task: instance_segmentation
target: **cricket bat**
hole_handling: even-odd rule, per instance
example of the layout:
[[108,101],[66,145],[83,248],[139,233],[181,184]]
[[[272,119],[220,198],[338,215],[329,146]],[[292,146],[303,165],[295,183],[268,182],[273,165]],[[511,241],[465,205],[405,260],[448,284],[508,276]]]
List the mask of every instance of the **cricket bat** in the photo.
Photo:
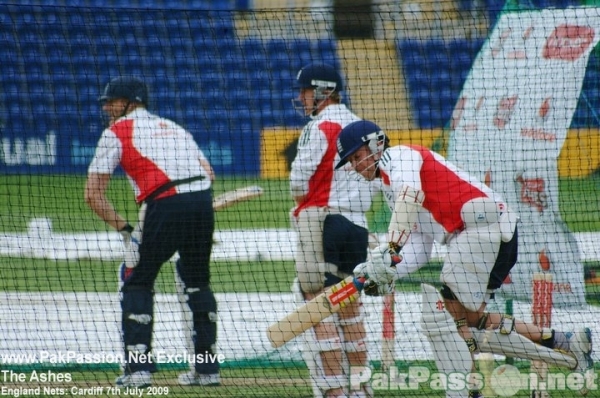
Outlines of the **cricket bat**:
[[249,186],[229,191],[217,196],[213,200],[213,209],[216,211],[224,209],[240,202],[248,200],[259,196],[263,194],[263,189],[259,186]]
[[382,322],[381,358],[381,365],[384,370],[388,370],[395,364],[395,316],[395,293],[385,294],[383,301]]
[[268,338],[274,348],[280,347],[328,317],[358,299],[365,282],[364,278],[357,278],[350,276],[337,284],[330,287],[322,293],[275,323],[270,326],[267,331]]

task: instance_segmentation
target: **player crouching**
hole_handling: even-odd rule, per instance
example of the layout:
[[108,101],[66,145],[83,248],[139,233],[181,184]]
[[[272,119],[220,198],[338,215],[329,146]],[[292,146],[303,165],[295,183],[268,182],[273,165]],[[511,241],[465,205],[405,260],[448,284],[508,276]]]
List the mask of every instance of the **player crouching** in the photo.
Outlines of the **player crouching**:
[[[440,292],[446,310],[452,318],[429,312],[423,314],[423,331],[430,341],[439,371],[469,373],[474,370],[473,354],[483,351],[526,359],[539,360],[583,373],[593,368],[591,332],[589,328],[567,333],[522,322],[504,314],[485,312],[486,305],[492,293],[498,289],[517,261],[518,244],[517,217],[508,207],[500,195],[435,152],[417,145],[401,145],[389,148],[387,136],[376,124],[368,121],[357,121],[345,127],[338,137],[338,152],[341,158],[337,168],[347,167],[356,171],[369,181],[381,178],[384,193],[392,214],[388,230],[389,245],[381,246],[372,251],[370,260],[357,266],[354,271],[355,275],[365,277],[385,293],[396,280],[424,266],[431,258],[434,240],[447,245],[448,250],[441,273],[442,288]],[[466,390],[446,393],[453,397],[480,396],[479,392]],[[462,339],[454,339],[456,330]]]

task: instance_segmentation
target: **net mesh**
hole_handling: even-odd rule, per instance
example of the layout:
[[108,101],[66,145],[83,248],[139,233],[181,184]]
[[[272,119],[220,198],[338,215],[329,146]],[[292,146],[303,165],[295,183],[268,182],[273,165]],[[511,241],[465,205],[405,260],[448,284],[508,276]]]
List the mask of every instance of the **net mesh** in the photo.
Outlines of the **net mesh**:
[[[273,350],[266,336],[268,326],[299,306],[289,288],[295,276],[296,233],[290,226],[289,211],[294,205],[289,188],[289,174],[301,129],[308,121],[290,102],[299,96],[295,78],[300,68],[312,62],[325,62],[341,73],[347,86],[341,100],[363,119],[373,120],[387,132],[393,143],[419,144],[445,155],[453,153],[452,140],[465,82],[508,95],[518,80],[479,79],[472,71],[502,15],[552,12],[552,18],[577,25],[577,9],[597,23],[600,11],[592,1],[506,1],[488,0],[334,1],[108,1],[75,1],[0,3],[0,283],[0,384],[3,395],[59,395],[63,393],[108,396],[123,394],[112,382],[122,371],[123,353],[118,267],[123,257],[122,237],[96,217],[83,200],[86,174],[106,122],[98,98],[109,79],[125,75],[140,77],[149,87],[149,110],[188,129],[218,175],[213,185],[214,196],[245,186],[262,186],[263,195],[217,211],[211,263],[211,283],[219,308],[217,349],[221,370],[221,387],[181,387],[177,375],[189,370],[191,326],[184,297],[177,294],[174,258],[164,264],[155,283],[153,351],[158,367],[150,394],[176,396],[311,396],[312,390],[299,338]],[[580,87],[567,95],[576,101],[560,154],[547,168],[557,174],[545,187],[524,182],[515,188],[515,198],[542,218],[549,216],[558,227],[536,231],[526,243],[532,250],[531,270],[551,272],[536,261],[540,252],[553,256],[542,234],[564,234],[568,243],[553,250],[576,250],[574,263],[555,275],[551,303],[560,303],[562,294],[576,297],[551,311],[553,328],[577,331],[599,316],[598,264],[600,133],[599,103],[600,55],[591,48]],[[398,282],[394,305],[375,297],[363,297],[369,374],[379,396],[444,396],[444,391],[428,380],[417,384],[389,382],[381,361],[391,355],[400,373],[417,366],[437,372],[431,347],[421,330],[421,282],[438,285],[445,247],[435,242],[430,264]],[[123,170],[117,170],[107,192],[116,209],[133,224],[137,221],[138,208]],[[532,288],[499,294],[491,306],[500,312],[513,311],[516,317],[530,322],[536,315],[531,306]],[[366,215],[375,240],[385,241],[390,211],[379,195]],[[464,155],[485,147],[484,139],[474,135]],[[502,157],[497,147],[482,157]],[[527,373],[528,361],[518,362],[518,369]],[[577,396],[565,386],[559,396]],[[544,200],[558,211],[550,217]],[[487,167],[478,168],[482,181]]]

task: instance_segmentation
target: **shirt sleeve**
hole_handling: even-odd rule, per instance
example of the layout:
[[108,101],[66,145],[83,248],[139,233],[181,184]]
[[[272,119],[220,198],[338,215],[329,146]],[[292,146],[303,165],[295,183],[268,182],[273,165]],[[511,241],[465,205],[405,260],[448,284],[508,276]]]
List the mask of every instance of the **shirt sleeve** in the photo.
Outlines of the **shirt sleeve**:
[[120,162],[122,154],[122,147],[117,137],[110,129],[106,129],[101,136],[97,145],[94,157],[92,160],[88,169],[88,173],[108,174],[112,174]]
[[310,179],[316,171],[327,149],[328,144],[325,136],[318,128],[317,122],[312,122],[303,129],[298,142],[297,154],[292,164],[290,176],[290,189],[293,196],[301,196],[308,193]]
[[426,234],[418,233],[413,232],[401,252],[403,259],[396,267],[398,278],[402,278],[416,271],[417,271],[428,263],[431,257],[434,242],[433,237]]
[[397,198],[404,185],[407,185],[415,189],[420,190],[422,189],[422,185],[420,175],[421,168],[423,163],[423,159],[419,153],[407,147],[400,146],[395,158],[391,163],[391,173],[390,177],[392,181],[391,185],[392,185],[395,197]]

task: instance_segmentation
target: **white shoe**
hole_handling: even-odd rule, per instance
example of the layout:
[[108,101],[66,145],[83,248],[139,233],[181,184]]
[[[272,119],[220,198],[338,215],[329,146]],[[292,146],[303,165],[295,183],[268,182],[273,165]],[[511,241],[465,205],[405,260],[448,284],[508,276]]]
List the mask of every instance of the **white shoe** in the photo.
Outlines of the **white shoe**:
[[119,376],[116,380],[116,385],[119,387],[134,387],[143,388],[151,386],[151,373],[147,371],[139,371],[131,374],[126,374]]
[[220,376],[218,373],[214,374],[199,374],[193,370],[186,373],[180,374],[178,377],[178,381],[180,385],[189,386],[193,385],[196,386],[216,386],[220,385]]
[[569,339],[570,349],[571,354],[577,359],[577,367],[573,370],[584,373],[589,369],[593,368],[594,363],[591,357],[592,349],[592,337],[591,330],[586,327],[573,333]]

